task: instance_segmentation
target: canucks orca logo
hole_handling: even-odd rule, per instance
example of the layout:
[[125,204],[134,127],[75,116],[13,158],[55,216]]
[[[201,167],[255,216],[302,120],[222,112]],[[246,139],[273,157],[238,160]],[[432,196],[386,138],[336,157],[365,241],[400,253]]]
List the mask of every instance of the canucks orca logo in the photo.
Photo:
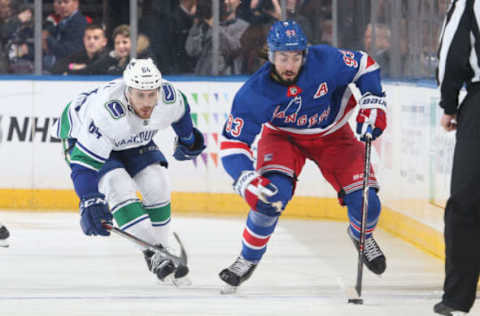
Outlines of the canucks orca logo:
[[118,119],[124,116],[125,116],[126,113],[123,105],[121,101],[117,100],[111,100],[105,104],[105,107],[106,109],[114,119]]
[[300,112],[302,105],[302,100],[301,96],[296,96],[295,98],[291,99],[287,106],[283,109],[281,108],[285,105],[279,105],[275,110],[273,115],[273,119],[284,119],[290,121],[292,118],[295,122],[297,114]]

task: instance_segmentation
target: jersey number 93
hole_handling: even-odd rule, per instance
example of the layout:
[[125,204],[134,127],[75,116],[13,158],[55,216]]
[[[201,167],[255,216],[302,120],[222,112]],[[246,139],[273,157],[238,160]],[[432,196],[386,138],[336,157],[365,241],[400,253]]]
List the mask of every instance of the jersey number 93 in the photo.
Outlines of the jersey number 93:
[[231,134],[232,136],[237,137],[241,134],[241,131],[244,125],[244,123],[243,119],[239,118],[232,118],[234,117],[230,114],[225,128],[226,132]]

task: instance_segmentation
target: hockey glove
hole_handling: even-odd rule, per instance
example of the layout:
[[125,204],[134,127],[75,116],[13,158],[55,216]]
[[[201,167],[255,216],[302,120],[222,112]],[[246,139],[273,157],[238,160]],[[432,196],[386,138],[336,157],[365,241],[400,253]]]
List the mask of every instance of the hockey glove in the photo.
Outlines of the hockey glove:
[[356,130],[357,135],[359,135],[360,140],[365,141],[366,137],[365,136],[368,130],[368,127],[371,127],[371,136],[372,140],[373,140],[380,136],[385,129],[387,125],[386,114],[386,103],[385,98],[373,95],[367,93],[360,99],[359,104],[360,108],[358,114],[356,118],[357,125]]
[[283,210],[283,203],[280,201],[271,201],[270,198],[277,194],[278,188],[270,182],[270,180],[262,176],[255,171],[243,171],[240,176],[233,185],[234,191],[241,195],[252,209],[267,214],[277,214]]
[[177,137],[175,143],[174,153],[173,155],[175,159],[180,161],[189,160],[193,159],[199,155],[206,147],[203,136],[199,130],[193,127],[193,132],[192,136],[193,138],[189,144],[188,138],[184,139]]
[[111,233],[105,229],[102,225],[102,220],[110,224],[112,223],[112,215],[109,210],[104,198],[106,197],[103,194],[97,193],[95,194],[90,194],[85,196],[81,199],[80,204],[81,217],[80,224],[83,231],[86,235],[98,235],[107,236]]

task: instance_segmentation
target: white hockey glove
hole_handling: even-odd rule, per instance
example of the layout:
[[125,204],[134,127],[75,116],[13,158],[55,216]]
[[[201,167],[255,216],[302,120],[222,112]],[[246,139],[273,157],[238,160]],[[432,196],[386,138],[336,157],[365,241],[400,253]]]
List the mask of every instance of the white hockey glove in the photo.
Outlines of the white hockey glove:
[[385,98],[373,95],[367,93],[361,97],[359,104],[360,108],[358,114],[356,118],[357,125],[356,130],[357,135],[359,135],[361,141],[365,141],[367,132],[371,133],[372,141],[378,137],[382,134],[385,129],[387,125],[386,112],[386,103]]
[[233,185],[234,191],[241,195],[252,209],[266,213],[274,212],[281,212],[283,208],[283,203],[280,201],[270,201],[269,199],[278,193],[278,188],[270,182],[270,180],[262,176],[255,171],[249,170],[251,171],[243,171],[240,176]]

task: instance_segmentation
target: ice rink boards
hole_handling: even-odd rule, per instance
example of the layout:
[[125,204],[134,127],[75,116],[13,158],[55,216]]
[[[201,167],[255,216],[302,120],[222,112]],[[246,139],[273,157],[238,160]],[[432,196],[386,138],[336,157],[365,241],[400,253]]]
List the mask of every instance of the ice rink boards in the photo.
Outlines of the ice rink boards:
[[[223,218],[175,216],[172,220],[173,230],[179,233],[188,251],[192,285],[186,288],[176,288],[158,283],[146,267],[142,254],[129,242],[116,236],[105,238],[84,236],[80,230],[78,213],[0,212],[0,219],[11,230],[10,248],[0,248],[0,315],[50,315],[132,315],[322,315],[373,315],[390,316],[433,315],[432,306],[440,300],[443,277],[443,262],[380,230],[376,232],[376,239],[386,254],[388,267],[382,279],[366,271],[364,277],[364,306],[346,304],[346,288],[355,285],[357,254],[346,233],[346,224],[341,222],[281,219],[264,258],[250,280],[234,295],[219,295],[221,284],[217,272],[231,264],[240,251],[240,238],[244,223],[244,217]],[[480,304],[478,300],[470,315],[480,315]]]

